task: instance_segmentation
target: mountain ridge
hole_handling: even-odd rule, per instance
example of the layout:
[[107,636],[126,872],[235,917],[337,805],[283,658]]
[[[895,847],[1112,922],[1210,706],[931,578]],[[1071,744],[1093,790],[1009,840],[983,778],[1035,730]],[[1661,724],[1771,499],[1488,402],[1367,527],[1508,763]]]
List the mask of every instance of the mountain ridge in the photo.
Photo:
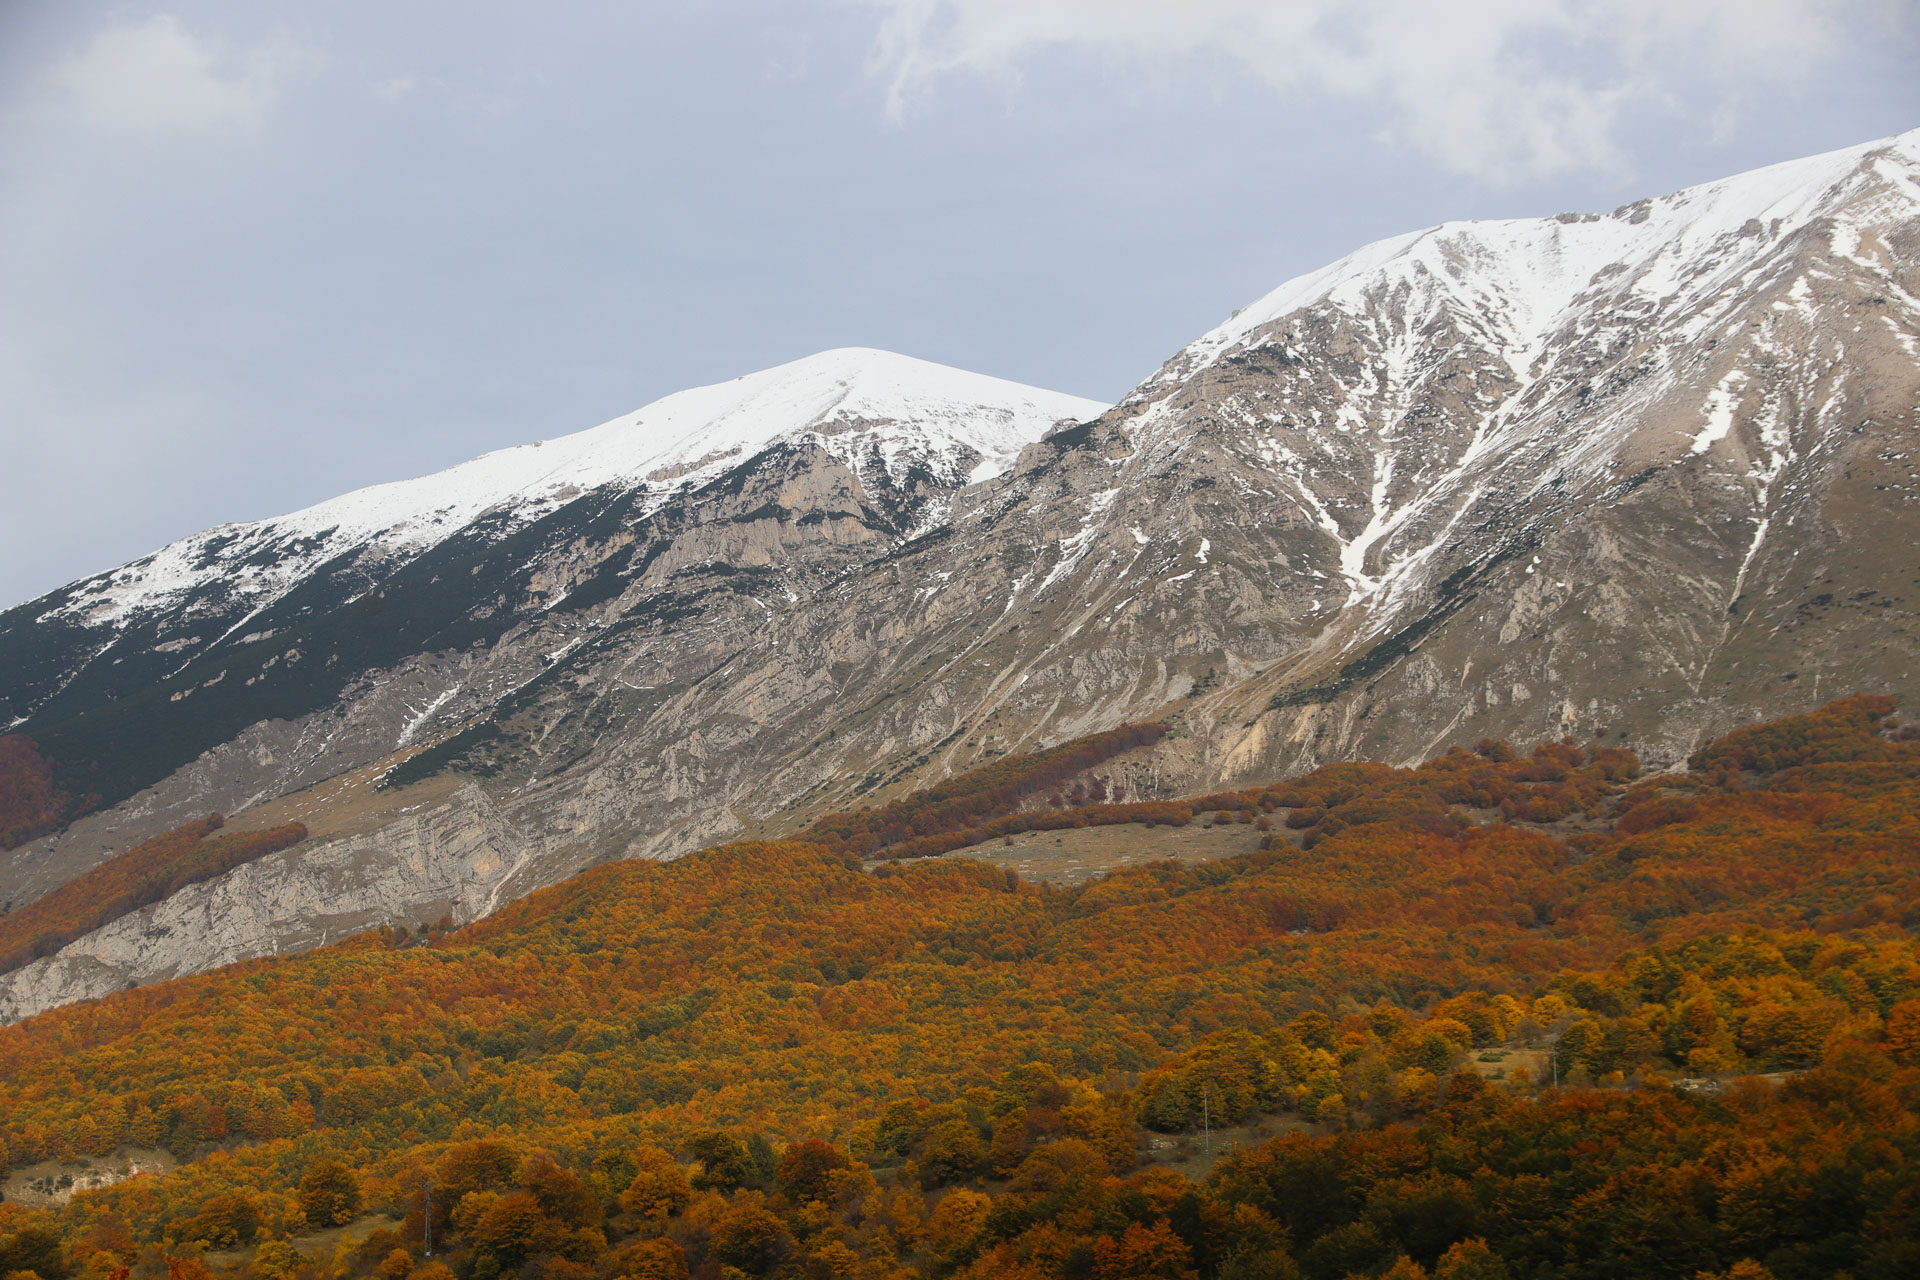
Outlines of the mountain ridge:
[[[1548,241],[1528,254],[1533,265],[1557,271],[1554,287],[1524,299],[1530,318],[1558,316],[1606,268],[1627,269],[1637,242],[1644,254],[1640,275],[1668,250],[1696,248],[1707,239],[1739,231],[1751,219],[1778,220],[1788,231],[1816,216],[1809,211],[1870,159],[1920,161],[1920,128],[1873,141],[1779,163],[1627,203],[1609,214],[1565,213],[1546,217],[1449,221],[1374,242],[1323,268],[1292,278],[1243,308],[1176,355],[1169,365],[1197,357],[1215,359],[1262,326],[1327,298],[1343,286],[1382,273],[1400,261],[1414,262],[1413,250],[1459,238],[1489,243],[1506,231],[1515,243],[1545,235]],[[1908,173],[1898,176],[1914,200],[1920,200],[1920,187]],[[1538,305],[1542,296],[1560,298],[1550,310]],[[1580,256],[1582,264],[1567,268],[1562,259]],[[1165,369],[1144,384],[1150,386],[1164,377]]]
[[[708,479],[749,453],[826,428],[850,462],[859,444],[873,443],[891,470],[903,457],[919,461],[939,446],[970,450],[980,458],[968,479],[979,479],[1003,469],[1043,423],[1104,410],[1105,405],[868,348],[840,348],[723,382],[670,394],[630,413],[571,435],[498,450],[428,475],[369,486],[275,518],[213,526],[127,563],[16,606],[20,610],[68,592],[71,598],[34,618],[37,623],[69,616],[107,622],[191,590],[230,545],[247,552],[244,569],[265,549],[293,544],[303,552],[281,562],[285,578],[312,571],[322,560],[385,535],[393,553],[428,548],[498,508],[512,507],[518,520],[532,519],[582,491],[618,483],[646,489],[658,498]],[[16,713],[14,725],[32,718]]]

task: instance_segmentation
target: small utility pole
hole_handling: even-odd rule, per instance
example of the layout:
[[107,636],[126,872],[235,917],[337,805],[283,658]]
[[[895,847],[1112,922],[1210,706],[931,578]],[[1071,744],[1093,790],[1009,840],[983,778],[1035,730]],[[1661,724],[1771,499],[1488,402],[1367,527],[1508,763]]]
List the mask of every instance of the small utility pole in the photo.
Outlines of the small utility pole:
[[429,1258],[433,1256],[431,1225],[432,1212],[431,1191],[431,1182],[429,1178],[425,1184],[424,1197],[424,1256]]

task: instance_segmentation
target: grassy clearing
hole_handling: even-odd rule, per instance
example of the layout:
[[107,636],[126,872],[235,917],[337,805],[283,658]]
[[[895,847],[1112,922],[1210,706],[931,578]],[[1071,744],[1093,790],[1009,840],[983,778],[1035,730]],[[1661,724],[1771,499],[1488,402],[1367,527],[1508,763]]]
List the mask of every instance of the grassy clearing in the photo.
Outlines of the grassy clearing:
[[1121,868],[1173,857],[1186,864],[1202,863],[1256,851],[1264,834],[1250,825],[1230,823],[1211,826],[1196,822],[1184,827],[1131,825],[1102,826],[1059,831],[1027,832],[945,854],[946,858],[962,858],[1010,868],[1028,880],[1067,886],[1080,884]]

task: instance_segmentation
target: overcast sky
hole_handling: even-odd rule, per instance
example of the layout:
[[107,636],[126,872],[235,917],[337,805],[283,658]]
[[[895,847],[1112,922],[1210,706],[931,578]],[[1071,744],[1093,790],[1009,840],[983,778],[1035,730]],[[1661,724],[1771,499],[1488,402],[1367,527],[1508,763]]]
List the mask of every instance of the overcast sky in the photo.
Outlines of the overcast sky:
[[1112,400],[1237,306],[1370,240],[1448,219],[1609,209],[1639,196],[1920,126],[1920,0],[646,0],[512,4],[475,0],[121,2],[0,0],[0,607],[213,524],[283,513],[358,486],[432,471],[487,450],[590,427],[666,393],[844,345],[876,346],[1081,395]]

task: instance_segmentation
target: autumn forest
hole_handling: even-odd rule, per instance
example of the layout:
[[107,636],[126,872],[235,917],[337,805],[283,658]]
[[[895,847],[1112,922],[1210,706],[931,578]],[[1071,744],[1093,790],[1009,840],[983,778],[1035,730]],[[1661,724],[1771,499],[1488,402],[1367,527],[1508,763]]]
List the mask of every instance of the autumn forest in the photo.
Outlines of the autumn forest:
[[[430,922],[116,994],[0,1029],[0,1156],[11,1169],[165,1167],[43,1203],[0,1203],[0,1274],[14,1280],[648,1280],[670,1277],[1286,1278],[1887,1278],[1920,1275],[1920,748],[1890,698],[1858,697],[1719,739],[1677,773],[1649,776],[1622,741],[1462,744],[1414,769],[1356,762],[1232,792],[1160,801],[1116,793],[1104,764],[1161,734],[1141,724],[996,764],[900,801],[826,816],[789,841],[727,845],[670,862],[608,862],[458,931]],[[0,963],[17,964],[159,893],[304,838],[298,827],[236,836],[212,819],[129,851],[0,924]],[[1062,889],[965,855],[1025,833],[1126,825],[1145,832],[1225,824],[1257,832],[1257,851],[1190,865],[1167,858]],[[20,740],[5,800],[10,832],[43,827],[67,801]]]

